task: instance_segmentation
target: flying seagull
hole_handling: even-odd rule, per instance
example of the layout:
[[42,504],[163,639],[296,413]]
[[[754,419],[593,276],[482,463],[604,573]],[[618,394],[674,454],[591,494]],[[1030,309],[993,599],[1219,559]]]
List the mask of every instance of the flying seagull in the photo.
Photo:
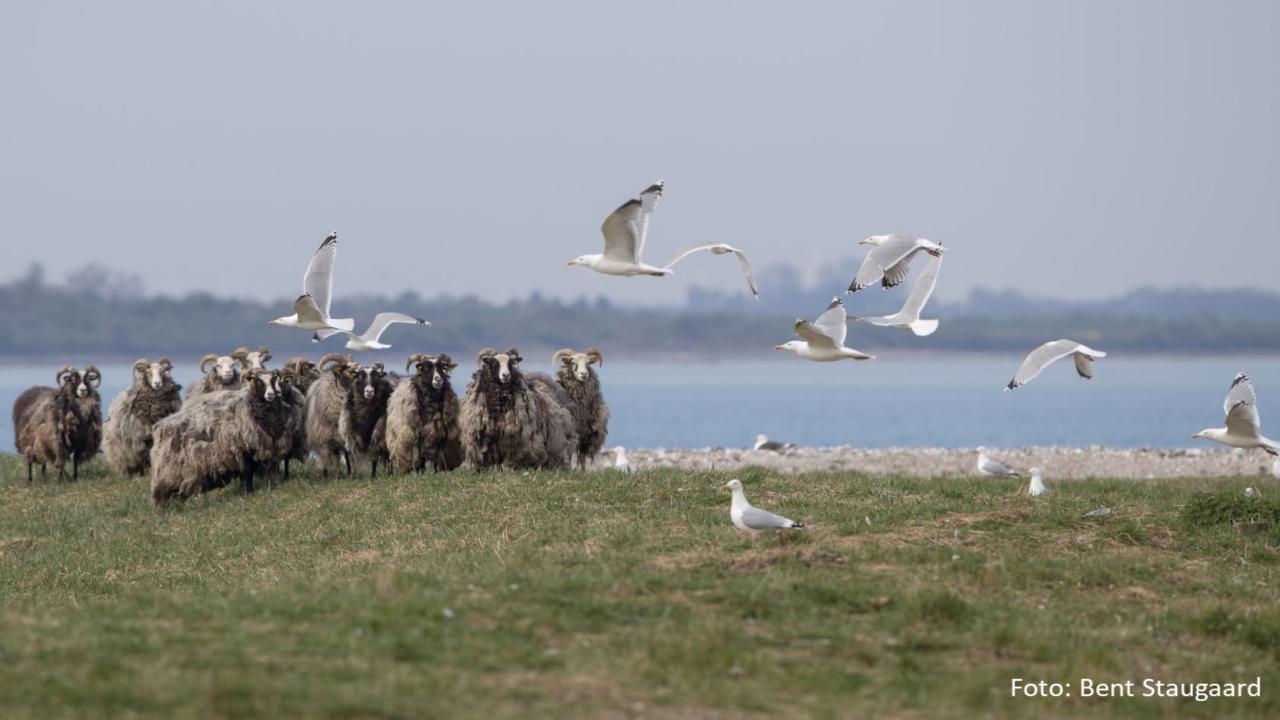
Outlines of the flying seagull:
[[[376,314],[369,327],[363,334],[357,335],[352,331],[340,331],[348,337],[345,348],[356,351],[362,351],[388,349],[392,345],[380,343],[380,337],[391,324],[413,324],[421,326],[431,325],[428,321],[402,313],[390,312]],[[326,331],[313,336],[313,341],[318,341],[337,333],[337,331]]]
[[796,447],[793,443],[772,441],[765,434],[756,434],[753,446],[753,450],[762,450],[775,452],[781,454]]
[[638,275],[665,276],[673,273],[672,267],[687,256],[700,251],[708,251],[716,255],[732,254],[737,257],[750,290],[758,301],[759,292],[745,254],[741,250],[724,243],[716,243],[697,246],[680,251],[672,260],[660,267],[647,264],[641,258],[646,239],[650,216],[663,192],[664,181],[658,180],[639,195],[620,206],[606,218],[601,228],[605,241],[604,254],[583,255],[568,262],[570,266],[581,265],[603,274],[621,276],[634,276]]
[[797,319],[794,326],[794,332],[805,340],[791,341],[774,346],[774,350],[788,350],[803,358],[819,362],[828,362],[846,359],[863,360],[874,359],[874,356],[844,346],[847,331],[846,314],[842,299],[836,296],[824,312],[812,323],[805,319]]
[[1029,488],[1029,495],[1032,497],[1038,497],[1042,495],[1046,495],[1053,494],[1054,491],[1044,485],[1040,468],[1036,467],[1029,470],[1031,477]]
[[309,263],[303,279],[303,293],[293,303],[294,314],[269,321],[271,325],[317,331],[351,331],[354,327],[354,319],[334,319],[330,317],[333,270],[336,258],[337,242],[337,231],[328,235],[315,252]]
[[908,275],[912,258],[922,250],[934,256],[940,256],[944,251],[942,244],[904,234],[873,235],[858,242],[862,245],[870,245],[874,246],[864,259],[848,289],[848,293],[856,292],[878,282],[885,288],[895,287],[904,281]]
[[987,456],[985,447],[978,447],[977,470],[980,474],[993,477],[1021,477],[1021,474],[1001,462],[994,460]]
[[1192,435],[1193,439],[1202,438],[1214,441],[1231,447],[1248,449],[1261,448],[1272,455],[1280,455],[1280,444],[1261,435],[1260,430],[1260,417],[1258,412],[1255,392],[1251,381],[1245,373],[1241,372],[1234,379],[1224,402],[1225,422],[1226,427],[1205,429]]
[[1085,379],[1093,379],[1093,362],[1095,358],[1107,356],[1105,352],[1092,349],[1080,343],[1066,339],[1060,339],[1043,344],[1031,352],[1024,360],[1007,386],[1006,390],[1014,389],[1037,377],[1045,367],[1069,355],[1073,357],[1078,374]]
[[914,284],[903,306],[898,312],[888,316],[868,317],[848,316],[849,321],[861,320],[877,326],[892,327],[911,330],[916,336],[926,336],[932,334],[937,328],[939,323],[937,319],[921,320],[920,314],[934,290],[943,259],[941,255],[931,256],[929,263]]
[[719,488],[723,491],[728,489],[732,494],[730,517],[733,523],[737,528],[751,533],[753,538],[762,532],[789,529],[801,529],[805,527],[803,524],[758,508],[751,506],[744,494],[742,483],[738,479],[733,479]]

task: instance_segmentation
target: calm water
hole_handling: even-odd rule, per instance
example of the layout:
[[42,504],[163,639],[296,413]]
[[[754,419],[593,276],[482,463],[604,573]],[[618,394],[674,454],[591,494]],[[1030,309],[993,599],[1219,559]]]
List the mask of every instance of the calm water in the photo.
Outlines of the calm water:
[[[1280,360],[1248,358],[1168,360],[1106,358],[1097,362],[1094,381],[1078,379],[1069,360],[1052,367],[1032,383],[1011,393],[1002,391],[1019,360],[957,358],[822,364],[802,362],[718,363],[609,363],[601,372],[612,414],[610,443],[636,447],[747,446],[756,433],[806,445],[901,446],[946,446],[1100,445],[1118,447],[1165,447],[1194,445],[1189,433],[1222,423],[1222,399],[1235,373],[1243,369],[1254,379],[1264,420],[1273,416],[1280,437]],[[23,389],[34,384],[52,384],[53,367],[0,367],[0,401],[6,409],[0,423],[0,450],[13,451],[13,432],[8,408]],[[104,366],[104,406],[128,383],[129,366]],[[184,383],[197,374],[194,367],[178,369],[178,379]],[[459,370],[457,388],[464,388],[467,376]]]

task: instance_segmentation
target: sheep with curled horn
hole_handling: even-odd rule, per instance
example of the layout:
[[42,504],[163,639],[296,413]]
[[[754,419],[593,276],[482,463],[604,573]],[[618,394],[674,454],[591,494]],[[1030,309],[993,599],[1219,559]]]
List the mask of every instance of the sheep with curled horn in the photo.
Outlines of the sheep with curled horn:
[[299,355],[289,359],[283,366],[283,370],[293,373],[295,387],[305,395],[313,383],[321,377],[321,372],[316,364]]
[[345,463],[347,475],[352,473],[351,459],[347,453],[342,437],[338,431],[339,418],[344,404],[351,378],[347,372],[351,367],[359,368],[351,355],[330,354],[323,357],[318,365],[320,377],[311,384],[306,393],[305,419],[306,427],[305,435],[307,448],[315,454],[325,477],[339,461]]
[[101,399],[98,392],[102,379],[100,372],[93,366],[86,366],[83,372],[68,364],[55,374],[55,387],[39,386],[28,389],[15,400],[12,413],[15,436],[15,447],[27,462],[28,482],[33,480],[33,466],[39,464],[45,478],[48,463],[54,463],[60,480],[66,478],[65,465],[69,459],[73,464],[72,479],[77,480],[79,465],[97,455],[102,439]]
[[577,441],[573,418],[566,406],[568,401],[563,391],[550,376],[542,373],[523,373],[518,366],[522,359],[515,347],[502,354],[487,347],[477,355],[477,368],[466,390],[460,410],[460,423],[466,460],[477,469],[501,467],[514,468],[564,468],[569,466]]
[[199,365],[202,377],[187,384],[184,405],[191,402],[196,398],[204,394],[224,390],[232,390],[240,388],[242,371],[239,361],[231,355],[221,356],[211,353],[202,358]]
[[271,360],[272,356],[267,346],[263,345],[256,350],[251,350],[245,346],[241,346],[234,351],[230,356],[241,363],[242,370],[266,370],[265,363]]
[[351,465],[367,458],[371,464],[371,477],[376,477],[379,461],[386,465],[389,458],[386,442],[386,415],[388,402],[395,388],[395,378],[389,376],[382,363],[378,362],[368,366],[350,365],[347,370],[348,382],[338,421],[338,433],[350,462],[348,476],[352,475]]
[[603,356],[597,348],[591,348],[578,352],[570,348],[564,348],[554,353],[551,362],[556,369],[555,379],[568,398],[568,409],[573,417],[577,434],[577,462],[580,469],[585,469],[588,463],[597,456],[607,439],[608,429],[609,409],[603,397],[598,375],[592,365],[603,365]]
[[285,399],[290,377],[278,370],[249,370],[244,374],[243,383],[239,389],[209,393],[157,423],[153,431],[154,441],[150,456],[152,502],[161,507],[175,499],[184,500],[196,494],[225,486],[239,478],[246,492],[254,492],[254,475],[288,457],[292,447],[293,410]]
[[405,371],[415,368],[416,372],[400,382],[391,395],[386,411],[386,443],[392,467],[401,472],[422,471],[429,463],[435,471],[456,469],[462,462],[463,456],[459,423],[459,400],[451,385],[450,376],[456,365],[447,353],[436,356],[415,353],[406,360]]
[[116,475],[134,475],[144,473],[149,467],[153,427],[155,423],[179,410],[182,405],[180,385],[173,380],[172,373],[173,365],[167,356],[153,362],[144,357],[136,360],[132,367],[133,383],[118,395],[110,405],[103,432],[103,447],[109,467]]

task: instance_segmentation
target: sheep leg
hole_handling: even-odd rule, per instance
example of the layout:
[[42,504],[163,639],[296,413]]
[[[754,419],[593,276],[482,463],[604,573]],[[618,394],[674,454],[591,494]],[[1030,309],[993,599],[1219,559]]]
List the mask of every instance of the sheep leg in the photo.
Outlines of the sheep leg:
[[29,462],[27,463],[28,477],[28,482],[30,485],[33,481],[33,463]]
[[347,473],[347,478],[349,479],[352,477],[353,473],[351,458],[349,453],[344,451],[342,454],[342,456],[345,462]]
[[245,468],[242,474],[242,480],[244,492],[251,495],[254,491],[254,482],[253,484],[255,468],[253,463],[248,463]]
[[377,474],[377,461],[376,457],[371,460],[371,479],[376,478]]
[[47,479],[47,464],[42,462],[41,465],[42,477],[42,481]]
[[73,481],[78,481],[78,475],[79,457],[77,452],[73,457]]
[[283,480],[288,481],[289,477],[290,458],[285,458],[284,463]]

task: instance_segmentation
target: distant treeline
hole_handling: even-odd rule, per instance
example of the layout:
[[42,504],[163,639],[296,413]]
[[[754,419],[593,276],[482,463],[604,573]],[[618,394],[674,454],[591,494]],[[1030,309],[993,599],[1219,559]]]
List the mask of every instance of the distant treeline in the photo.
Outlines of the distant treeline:
[[[830,287],[806,288],[784,269],[761,272],[765,299],[758,303],[735,296],[694,289],[683,309],[642,309],[619,306],[605,299],[566,301],[533,296],[497,305],[474,297],[424,299],[411,292],[392,297],[343,297],[337,309],[363,327],[377,311],[394,309],[430,319],[431,328],[394,327],[385,339],[403,351],[467,353],[488,346],[503,349],[514,344],[526,351],[589,346],[629,356],[755,354],[791,337],[791,325],[797,315],[815,316],[832,297]],[[917,338],[906,332],[851,325],[849,345],[872,351],[889,348],[971,351],[1025,350],[1047,340],[1066,336],[1108,350],[1192,353],[1280,351],[1280,295],[1253,290],[1217,291],[1188,288],[1172,290],[1143,289],[1102,302],[1079,303],[1032,299],[1013,292],[975,292],[963,303],[933,304],[926,315],[943,319],[940,330],[931,337]],[[337,337],[317,347],[306,333],[268,326],[267,320],[288,313],[292,298],[269,302],[222,298],[198,292],[181,298],[143,295],[137,282],[95,267],[80,270],[62,283],[49,283],[37,266],[24,277],[0,286],[0,357],[195,355],[228,352],[239,345],[269,345],[276,354],[340,351]],[[906,293],[870,291],[849,300],[864,314],[892,311]]]

